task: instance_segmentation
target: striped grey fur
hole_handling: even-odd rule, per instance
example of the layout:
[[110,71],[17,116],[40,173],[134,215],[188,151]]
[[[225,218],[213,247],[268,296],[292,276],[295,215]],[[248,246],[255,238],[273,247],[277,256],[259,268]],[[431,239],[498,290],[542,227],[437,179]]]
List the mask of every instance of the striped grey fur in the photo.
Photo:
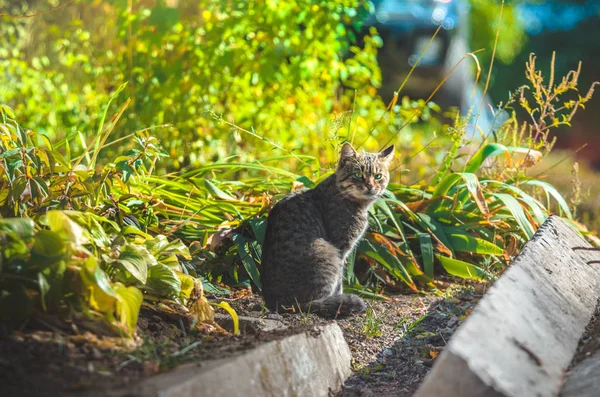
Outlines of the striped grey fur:
[[358,153],[347,142],[343,147],[336,172],[324,180],[313,189],[306,189],[290,194],[275,205],[268,217],[266,234],[262,252],[262,281],[264,298],[269,309],[275,312],[293,308],[330,318],[340,317],[363,312],[367,306],[359,297],[342,293],[343,263],[364,233],[368,225],[367,209],[384,192],[389,180],[389,166],[393,156],[394,146],[389,147],[380,153]]

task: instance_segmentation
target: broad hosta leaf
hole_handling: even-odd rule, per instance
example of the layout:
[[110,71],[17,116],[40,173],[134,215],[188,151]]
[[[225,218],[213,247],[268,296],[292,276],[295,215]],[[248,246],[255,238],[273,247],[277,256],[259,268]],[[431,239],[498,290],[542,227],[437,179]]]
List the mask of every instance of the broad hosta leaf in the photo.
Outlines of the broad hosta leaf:
[[436,257],[440,262],[444,268],[449,274],[463,278],[469,279],[480,280],[484,280],[488,279],[488,274],[481,268],[469,263],[459,260],[446,257],[440,255],[436,255]]
[[60,211],[54,210],[48,212],[42,222],[49,227],[51,231],[59,233],[66,233],[70,242],[78,246],[80,246],[89,242],[89,233],[69,217],[65,211]]
[[478,254],[499,255],[503,255],[503,249],[488,241],[474,237],[472,235],[464,233],[455,233],[447,235],[455,251],[474,253]]
[[[57,258],[62,256],[65,254],[66,248],[65,243],[58,233],[48,230],[40,230],[36,235],[34,239],[34,245],[32,250],[32,254],[45,258],[47,262],[49,258]],[[40,263],[43,267],[46,263]]]
[[120,283],[115,283],[113,287],[118,299],[116,303],[116,312],[120,327],[128,336],[135,334],[136,326],[139,312],[143,298],[143,294],[140,290],[133,286],[127,287]]
[[188,247],[180,240],[176,239],[169,242],[165,235],[158,235],[153,238],[146,240],[145,245],[153,256],[161,263],[171,268],[171,269],[179,271],[181,268],[177,255],[189,260],[191,257]]
[[191,276],[184,273],[178,272],[176,272],[177,277],[180,279],[181,283],[181,294],[186,298],[190,298],[191,295],[195,287],[195,282],[201,283],[200,282],[200,281]]
[[155,291],[157,295],[161,296],[178,297],[181,291],[182,284],[180,279],[174,271],[165,265],[161,264],[157,264],[148,269],[148,274],[147,285]]
[[126,244],[122,248],[117,262],[133,277],[142,284],[146,283],[148,276],[148,268],[156,264],[156,260],[148,251],[145,247],[133,244]]
[[86,292],[85,296],[91,308],[102,313],[113,313],[118,298],[116,293],[112,287],[109,277],[100,268],[95,257],[89,255],[82,267],[80,274],[84,289]]
[[34,224],[33,220],[25,218],[10,218],[6,219],[0,219],[0,232],[14,233],[17,237],[22,238],[29,238],[33,236],[34,232]]

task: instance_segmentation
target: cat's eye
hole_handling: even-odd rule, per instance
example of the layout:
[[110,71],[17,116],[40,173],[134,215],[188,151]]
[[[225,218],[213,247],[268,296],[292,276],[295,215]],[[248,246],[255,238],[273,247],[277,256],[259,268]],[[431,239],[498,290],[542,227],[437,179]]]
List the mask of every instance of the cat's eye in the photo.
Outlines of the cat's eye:
[[383,177],[384,176],[380,173],[379,173],[375,175],[374,179],[377,180],[381,180]]
[[361,172],[357,172],[353,174],[353,178],[357,180],[362,180],[363,178],[363,174]]

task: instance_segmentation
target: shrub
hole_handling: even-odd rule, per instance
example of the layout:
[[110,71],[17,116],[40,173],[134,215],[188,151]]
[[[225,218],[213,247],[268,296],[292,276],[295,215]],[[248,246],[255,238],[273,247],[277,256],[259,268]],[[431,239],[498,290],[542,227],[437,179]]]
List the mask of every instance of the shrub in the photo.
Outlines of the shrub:
[[[209,111],[244,126],[256,126],[258,135],[270,141],[282,142],[287,151],[303,148],[315,153],[329,146],[330,130],[325,121],[332,112],[340,112],[354,101],[354,92],[342,88],[358,89],[356,101],[362,109],[381,108],[374,89],[381,83],[375,55],[382,41],[374,32],[365,38],[363,49],[353,44],[353,25],[360,23],[360,14],[367,3],[356,0],[317,1],[309,4],[301,1],[271,2],[248,2],[181,1],[177,8],[166,7],[161,1],[150,7],[147,2],[136,2],[131,7],[120,1],[93,2],[80,0],[69,6],[71,20],[52,14],[37,18],[25,28],[21,20],[5,19],[4,40],[9,42],[0,53],[0,63],[5,71],[5,89],[0,92],[0,102],[12,105],[18,117],[28,122],[39,132],[60,138],[73,136],[100,122],[99,115],[116,87],[128,82],[127,95],[131,97],[131,111],[116,134],[124,134],[154,126],[162,126],[153,132],[162,141],[172,160],[169,166],[175,168],[191,164],[197,165],[235,155],[242,160],[254,158],[253,154],[272,149],[264,141],[245,139],[239,131],[202,114]],[[16,36],[33,35],[26,46]],[[113,154],[109,148],[105,153],[110,158]]]
[[[140,149],[133,149],[100,170],[94,170],[93,165],[114,124],[110,124],[96,137],[96,151],[86,151],[74,158],[58,150],[47,137],[23,129],[14,119],[11,108],[0,106],[0,143],[0,224],[0,318],[7,322],[19,322],[30,316],[38,316],[48,313],[61,316],[100,333],[116,333],[129,336],[133,335],[142,301],[171,300],[180,313],[197,321],[211,323],[212,311],[203,296],[201,281],[187,273],[178,258],[190,259],[188,248],[177,239],[168,240],[164,235],[145,233],[148,218],[142,218],[143,226],[130,212],[141,203],[129,189],[148,173],[146,167],[162,155],[156,139],[143,133],[136,134]],[[151,210],[145,209],[142,214],[149,215]]]

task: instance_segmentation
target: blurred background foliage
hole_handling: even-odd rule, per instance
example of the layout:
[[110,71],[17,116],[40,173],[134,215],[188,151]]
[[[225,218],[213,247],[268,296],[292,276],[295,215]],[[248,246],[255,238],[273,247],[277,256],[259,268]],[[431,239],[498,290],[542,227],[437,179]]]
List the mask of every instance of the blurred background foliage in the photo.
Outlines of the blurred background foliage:
[[[381,41],[375,33],[367,37],[362,48],[357,48],[350,26],[360,23],[359,13],[364,11],[358,1],[321,1],[308,4],[302,1],[277,2],[263,1],[249,2],[177,1],[169,5],[160,1],[97,1],[77,0],[60,11],[25,20],[4,19],[2,61],[5,76],[0,101],[13,105],[16,113],[41,132],[61,138],[83,131],[98,123],[98,117],[112,92],[124,82],[129,83],[126,92],[132,101],[117,135],[152,127],[173,160],[169,167],[176,168],[234,156],[246,159],[271,147],[205,115],[209,111],[248,129],[268,140],[281,143],[289,150],[301,148],[310,152],[331,148],[331,125],[327,121],[332,112],[345,112],[353,103],[365,113],[382,107],[375,90],[382,83],[375,58]],[[39,1],[13,6],[13,13],[24,14],[53,4]],[[353,92],[342,87],[357,89],[356,99]]]
[[[374,298],[379,291],[433,290],[440,273],[484,281],[498,276],[551,212],[562,215],[593,240],[585,225],[598,229],[598,214],[585,192],[597,184],[592,162],[578,166],[572,153],[551,151],[555,146],[573,150],[589,139],[600,112],[582,110],[599,105],[589,88],[598,77],[598,46],[590,33],[599,29],[599,9],[594,1],[508,2],[473,0],[374,1],[350,0],[309,1],[73,0],[0,0],[0,80],[0,241],[6,243],[0,252],[0,316],[20,301],[23,313],[83,313],[86,321],[101,319],[111,332],[132,336],[139,308],[163,300],[198,327],[215,326],[205,297],[228,293],[227,286],[260,287],[260,256],[266,213],[289,190],[313,186],[333,172],[340,144],[345,141],[372,152],[394,142],[398,154],[389,191],[372,209],[369,232],[346,264],[346,289]],[[431,11],[440,31],[426,14],[427,25],[407,32],[389,23],[394,4],[401,9],[407,4]],[[468,52],[486,48],[462,62],[460,77],[427,101],[447,73]],[[421,49],[423,57],[406,85],[397,78],[411,72]],[[402,83],[403,90],[388,104],[384,94],[396,92]],[[482,90],[493,59],[488,92]],[[82,228],[84,237],[69,241]],[[476,83],[477,66],[483,77]],[[555,17],[568,8],[564,18]]]

